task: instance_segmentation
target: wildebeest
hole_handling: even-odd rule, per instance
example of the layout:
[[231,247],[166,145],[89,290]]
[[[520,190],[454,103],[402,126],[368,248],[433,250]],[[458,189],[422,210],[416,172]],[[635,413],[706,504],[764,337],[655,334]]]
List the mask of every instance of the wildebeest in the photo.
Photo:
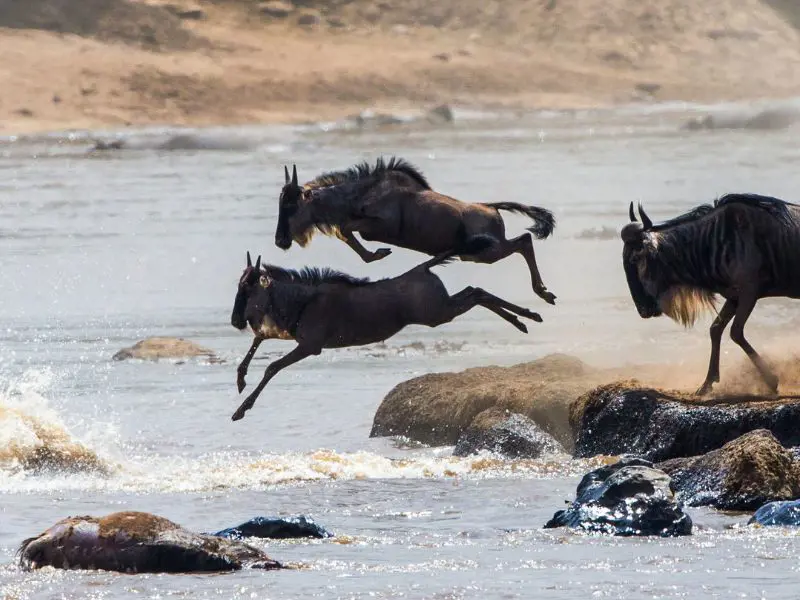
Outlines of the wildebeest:
[[727,194],[716,200],[713,205],[702,205],[674,219],[655,226],[639,204],[640,223],[636,219],[632,202],[629,209],[630,222],[620,232],[624,243],[623,263],[631,295],[641,317],[648,318],[665,314],[686,326],[692,325],[703,310],[716,308],[716,295],[722,296],[725,301],[710,329],[711,355],[707,378],[695,394],[705,395],[719,379],[720,341],[725,328],[732,318],[731,338],[750,358],[772,393],[777,393],[778,379],[744,336],[744,327],[758,299],[766,297],[800,297],[800,206],[776,198],[754,194]]
[[[235,421],[241,419],[270,380],[281,370],[311,355],[319,355],[324,348],[338,348],[365,345],[386,340],[407,326],[413,324],[435,327],[448,322],[478,305],[486,307],[526,334],[527,328],[515,315],[542,322],[538,314],[499,298],[480,288],[468,287],[450,297],[440,278],[431,272],[432,267],[446,263],[455,255],[453,251],[432,258],[398,277],[372,282],[329,269],[306,268],[300,271],[285,269],[272,265],[261,265],[260,255],[254,267],[248,253],[246,267],[240,279],[231,317],[231,324],[241,331],[250,325],[255,335],[252,345],[237,370],[237,386],[240,393],[245,388],[245,377],[250,361],[263,340],[272,338],[296,340],[297,346],[286,355],[268,365],[260,382],[231,418]],[[464,247],[477,249],[488,241],[477,237]]]
[[[317,231],[343,240],[366,262],[378,261],[392,253],[388,247],[372,252],[363,247],[354,234],[359,233],[365,240],[383,242],[435,256],[452,251],[463,260],[482,263],[493,263],[514,253],[522,254],[528,264],[534,292],[548,303],[555,304],[555,295],[548,291],[542,280],[536,263],[531,234],[538,239],[546,239],[555,229],[555,217],[546,209],[507,201],[492,203],[467,203],[433,191],[425,176],[404,159],[393,157],[386,162],[380,157],[374,167],[365,162],[344,170],[322,174],[300,187],[294,165],[291,180],[285,166],[285,184],[279,197],[279,214],[274,243],[281,249],[288,250],[293,241],[304,247]],[[506,239],[501,210],[524,214],[535,222],[525,234],[510,240]],[[483,236],[490,242],[478,252],[469,252],[465,244],[476,236]]]

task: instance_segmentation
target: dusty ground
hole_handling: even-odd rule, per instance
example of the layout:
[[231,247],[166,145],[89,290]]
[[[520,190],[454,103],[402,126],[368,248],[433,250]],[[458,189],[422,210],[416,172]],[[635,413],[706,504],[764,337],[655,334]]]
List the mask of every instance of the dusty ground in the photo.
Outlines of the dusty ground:
[[[791,3],[780,0],[722,0],[704,5],[693,0],[459,0],[297,0],[285,16],[269,16],[260,9],[265,2],[226,0],[167,6],[159,0],[0,0],[0,132],[155,124],[216,124],[299,121],[340,117],[366,108],[389,109],[424,108],[441,102],[474,107],[585,107],[637,101],[679,99],[703,101],[800,95],[800,39]],[[178,16],[182,8],[199,11]]]

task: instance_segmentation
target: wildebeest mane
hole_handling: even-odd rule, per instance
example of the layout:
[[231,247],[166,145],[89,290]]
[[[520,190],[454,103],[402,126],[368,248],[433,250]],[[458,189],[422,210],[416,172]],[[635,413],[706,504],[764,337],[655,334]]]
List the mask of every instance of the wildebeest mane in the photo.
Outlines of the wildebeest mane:
[[263,270],[269,277],[278,281],[289,283],[296,283],[311,286],[316,286],[328,283],[342,283],[354,286],[361,286],[370,283],[369,278],[357,278],[345,273],[326,267],[305,267],[299,270],[289,269],[280,267],[273,265],[265,265]]
[[344,170],[334,171],[324,173],[304,185],[308,189],[314,189],[370,179],[377,179],[388,172],[400,172],[409,177],[426,190],[431,190],[430,185],[421,171],[404,159],[393,156],[386,162],[383,157],[379,157],[374,166],[365,161]]

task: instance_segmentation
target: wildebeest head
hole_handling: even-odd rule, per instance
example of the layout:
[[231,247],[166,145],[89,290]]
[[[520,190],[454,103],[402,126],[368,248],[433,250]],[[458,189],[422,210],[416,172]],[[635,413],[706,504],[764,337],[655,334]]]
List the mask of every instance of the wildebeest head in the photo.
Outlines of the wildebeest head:
[[658,283],[647,275],[647,263],[648,253],[652,248],[649,231],[652,227],[652,222],[639,204],[639,214],[642,222],[637,222],[632,201],[629,208],[630,223],[621,229],[621,237],[624,244],[623,251],[623,264],[630,292],[638,312],[642,318],[658,317],[662,314],[659,302],[659,296]]
[[293,168],[291,179],[287,167],[285,167],[285,184],[282,189],[279,199],[279,210],[278,223],[275,236],[275,245],[284,250],[288,250],[291,246],[293,241],[297,241],[303,245],[305,240],[305,233],[311,229],[313,225],[306,210],[303,210],[304,190],[298,183],[296,164]]
[[249,301],[255,288],[260,284],[260,279],[266,276],[261,273],[261,256],[258,256],[255,266],[252,263],[250,254],[248,250],[247,255],[247,264],[240,278],[231,316],[231,325],[240,330],[244,330],[248,324],[248,310]]

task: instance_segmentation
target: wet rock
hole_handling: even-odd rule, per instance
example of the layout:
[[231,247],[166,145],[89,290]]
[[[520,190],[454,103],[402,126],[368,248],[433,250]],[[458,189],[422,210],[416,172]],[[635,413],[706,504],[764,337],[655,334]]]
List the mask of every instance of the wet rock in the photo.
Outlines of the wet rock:
[[426,112],[423,119],[430,123],[450,123],[454,122],[454,114],[452,109],[448,104],[443,104],[435,107]]
[[800,468],[794,460],[791,452],[784,448],[770,432],[765,430],[757,430],[748,433],[726,444],[721,448],[697,457],[672,459],[656,465],[672,477],[673,485],[680,500],[691,506],[711,506],[718,509],[733,510],[754,510],[768,502],[778,500],[792,500],[800,497]]
[[108,141],[98,140],[90,150],[90,152],[96,152],[114,150],[119,150],[125,147],[125,140],[116,140]]
[[321,15],[318,11],[311,9],[304,9],[297,19],[297,25],[304,27],[313,27],[319,25],[322,21]]
[[287,17],[296,9],[292,3],[279,0],[273,0],[271,1],[259,3],[258,10],[262,15],[274,18],[282,19]]
[[117,512],[98,518],[86,516],[63,519],[41,534],[24,541],[19,550],[20,565],[27,570],[49,566],[62,569],[96,569],[132,573],[174,573],[228,571],[246,568],[278,569],[283,567],[258,549],[240,542],[219,537],[193,533],[162,517],[142,512]]
[[529,418],[498,407],[492,407],[478,414],[472,422],[460,436],[453,452],[453,456],[466,456],[486,450],[511,458],[522,458],[535,459],[543,455],[565,453],[563,447],[553,438]]
[[617,463],[599,468],[587,474],[578,485],[576,499],[567,509],[556,512],[545,528],[567,527],[589,532],[605,533],[622,536],[682,536],[691,534],[692,521],[675,499],[668,474],[651,467],[653,463],[637,458],[624,458]]
[[370,437],[401,436],[430,445],[453,445],[478,414],[489,408],[497,406],[530,418],[550,434],[568,450],[572,449],[574,439],[569,420],[569,404],[596,384],[597,371],[575,358],[556,354],[531,362],[509,367],[476,367],[459,373],[440,373],[424,375],[398,384],[386,396],[376,412]]
[[212,350],[203,347],[195,343],[181,338],[159,337],[151,337],[136,343],[134,346],[118,351],[112,358],[117,361],[133,359],[156,361],[162,359],[183,359],[199,357],[205,357],[211,362],[221,362],[216,356]]
[[722,130],[726,129],[735,130],[739,129],[750,130],[780,130],[790,128],[800,120],[800,111],[793,108],[769,108],[754,112],[727,113],[717,114],[708,114],[691,118],[682,125],[680,129],[689,131],[706,130]]
[[781,501],[771,502],[759,508],[748,522],[748,526],[756,524],[764,526],[790,526],[795,527],[800,526],[800,500],[794,500],[792,501]]
[[787,399],[770,401],[759,399],[716,399],[708,403],[674,396],[655,389],[638,388],[635,383],[615,383],[601,386],[583,395],[570,407],[570,421],[576,432],[575,457],[632,454],[657,462],[674,458],[698,456],[719,448],[746,433],[759,429],[768,429],[784,447],[800,445],[800,401]]
[[212,535],[233,539],[241,539],[245,537],[253,537],[275,539],[310,538],[323,538],[334,537],[331,533],[307,517],[302,515],[295,517],[284,518],[270,517],[256,517],[235,527],[229,528],[218,532]]

